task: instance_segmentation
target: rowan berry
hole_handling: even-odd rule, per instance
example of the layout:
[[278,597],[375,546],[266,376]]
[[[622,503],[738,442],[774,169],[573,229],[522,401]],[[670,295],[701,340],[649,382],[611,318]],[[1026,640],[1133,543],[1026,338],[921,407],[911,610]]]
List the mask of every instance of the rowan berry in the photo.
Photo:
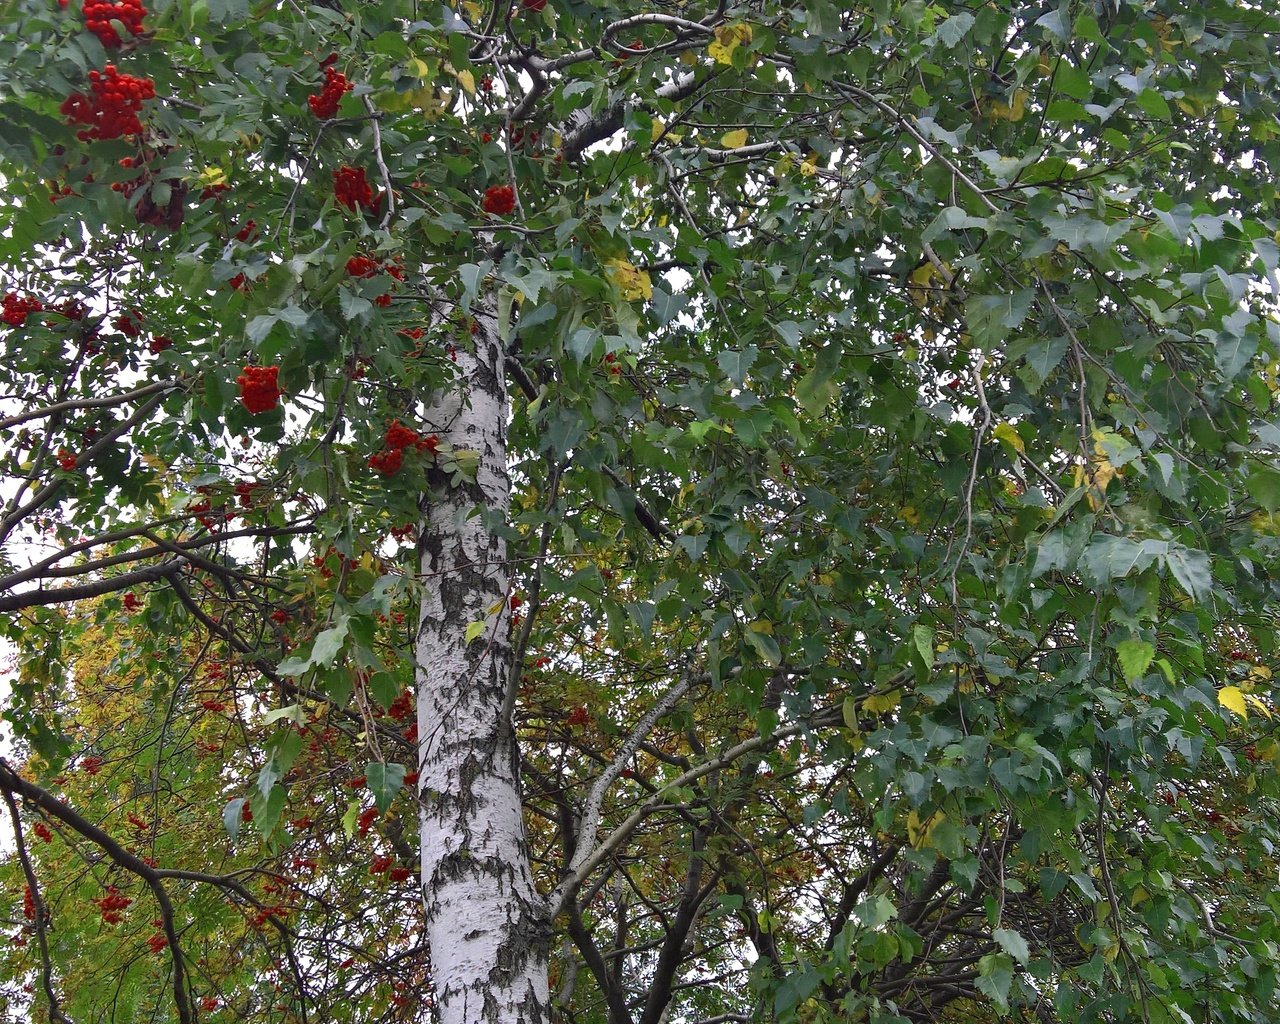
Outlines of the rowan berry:
[[34,312],[41,312],[44,308],[40,300],[30,295],[21,296],[14,292],[8,292],[0,302],[0,320],[13,327],[21,327],[25,325],[27,317]]
[[308,95],[308,103],[314,115],[321,120],[331,119],[336,116],[342,96],[347,92],[352,90],[353,86],[343,73],[337,71],[331,66],[325,66],[325,80],[321,93]]
[[142,21],[148,13],[140,0],[85,0],[83,11],[86,29],[97,36],[103,46],[108,48],[121,47],[123,41],[113,25],[113,20],[122,25],[131,36],[140,36],[143,32]]
[[514,189],[508,185],[500,185],[487,188],[482,201],[482,209],[487,213],[502,216],[506,216],[512,213],[515,207],[515,196]]
[[241,390],[240,401],[248,412],[255,415],[269,411],[277,407],[281,394],[278,384],[279,366],[244,366],[242,374],[235,379]]
[[87,126],[76,134],[81,141],[112,139],[142,133],[142,126],[138,117],[144,101],[155,97],[154,84],[152,80],[119,73],[114,64],[107,64],[102,71],[89,71],[90,96],[77,92],[66,98],[60,106],[60,112],[73,123]]
[[351,210],[361,206],[372,209],[377,205],[363,168],[343,166],[334,172],[333,179],[334,195],[337,202]]

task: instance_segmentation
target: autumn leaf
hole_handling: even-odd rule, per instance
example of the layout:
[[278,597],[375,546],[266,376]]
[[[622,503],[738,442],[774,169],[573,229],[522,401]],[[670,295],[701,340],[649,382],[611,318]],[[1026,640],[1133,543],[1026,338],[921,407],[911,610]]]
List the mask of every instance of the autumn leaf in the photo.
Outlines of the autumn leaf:
[[733,61],[733,54],[740,45],[751,42],[752,36],[752,27],[744,22],[731,25],[723,25],[716,28],[714,33],[715,38],[708,48],[708,55],[719,64],[731,65]]
[[1225,686],[1218,691],[1218,703],[1242,718],[1247,718],[1247,707],[1244,693],[1238,686]]
[[728,149],[737,149],[746,145],[748,137],[748,133],[746,129],[738,129],[724,134],[721,139],[722,145]]
[[606,263],[606,274],[609,279],[619,290],[624,300],[631,301],[639,299],[648,300],[652,298],[653,292],[651,280],[646,272],[640,270],[627,260],[614,258]]

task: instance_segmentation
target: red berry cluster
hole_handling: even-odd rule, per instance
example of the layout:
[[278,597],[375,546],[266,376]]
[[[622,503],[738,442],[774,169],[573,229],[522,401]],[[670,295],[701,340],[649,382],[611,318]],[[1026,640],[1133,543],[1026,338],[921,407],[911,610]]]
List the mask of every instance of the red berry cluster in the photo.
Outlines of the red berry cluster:
[[385,873],[391,868],[394,862],[392,857],[388,855],[377,855],[371,861],[369,867],[369,874],[374,875]]
[[37,821],[33,827],[34,834],[44,842],[49,844],[52,840],[52,833],[46,824],[41,821]]
[[361,278],[370,278],[376,276],[381,269],[381,264],[372,258],[362,255],[357,255],[350,258],[346,264],[347,273],[352,277]]
[[11,327],[23,327],[29,314],[35,312],[41,312],[44,308],[40,300],[30,295],[21,296],[14,292],[8,292],[0,303],[0,318]]
[[269,411],[277,407],[281,394],[278,384],[279,366],[244,366],[243,373],[235,379],[241,390],[240,400],[245,409],[253,415]]
[[136,308],[123,313],[113,321],[113,326],[123,334],[130,338],[136,338],[140,336],[143,316]]
[[424,436],[395,420],[387,429],[384,439],[384,449],[370,457],[369,464],[371,468],[385,476],[395,475],[402,466],[404,449],[411,447],[420,452],[426,450],[434,457],[438,451],[439,439],[435,434]]
[[149,936],[147,941],[147,945],[151,952],[158,953],[168,946],[168,938],[164,933],[158,931]]
[[80,766],[85,773],[91,776],[95,776],[100,772],[104,762],[103,758],[97,755],[90,755],[80,760]]
[[325,70],[325,80],[321,93],[308,95],[308,103],[313,113],[318,119],[326,120],[336,116],[342,96],[353,88],[344,74],[329,66]]
[[377,807],[376,806],[365,809],[360,815],[357,820],[357,826],[358,834],[362,836],[366,835],[370,830],[379,813]]
[[364,169],[347,166],[341,166],[334,174],[333,179],[335,200],[352,211],[361,206],[373,210],[377,205],[370,185],[367,180]]
[[213,996],[205,996],[200,998],[199,1003],[200,1010],[205,1011],[212,1011],[218,1009],[220,1004],[218,998]]
[[141,606],[141,602],[134,592],[130,591],[123,594],[122,605],[126,612],[136,612]]
[[103,923],[118,924],[123,920],[123,911],[132,903],[132,899],[120,893],[116,886],[108,886],[104,896],[92,900],[99,908]]
[[153,335],[149,345],[149,351],[153,354],[157,354],[172,347],[174,343],[172,338],[164,335]]
[[502,216],[506,216],[512,213],[515,207],[515,196],[513,188],[507,184],[499,186],[492,186],[486,189],[482,202],[482,209],[487,213]]
[[68,471],[76,470],[78,459],[75,453],[64,447],[60,447],[57,452],[56,458],[61,469]]
[[96,35],[104,47],[120,47],[123,41],[113,26],[112,21],[120,22],[131,36],[141,35],[143,31],[142,22],[147,12],[140,0],[84,0],[83,13],[87,30]]
[[114,64],[109,64],[101,71],[89,71],[91,96],[76,92],[61,103],[60,111],[73,124],[82,124],[88,126],[76,134],[81,141],[112,139],[142,133],[142,127],[138,117],[144,100],[151,99],[156,95],[152,80],[119,73]]

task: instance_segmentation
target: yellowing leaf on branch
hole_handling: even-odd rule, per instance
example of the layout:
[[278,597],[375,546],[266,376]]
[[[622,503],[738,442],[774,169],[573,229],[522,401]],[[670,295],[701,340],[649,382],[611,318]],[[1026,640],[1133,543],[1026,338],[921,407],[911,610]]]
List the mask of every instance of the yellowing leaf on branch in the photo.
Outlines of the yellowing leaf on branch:
[[862,702],[862,709],[867,712],[874,713],[887,713],[896,710],[901,701],[902,693],[901,689],[895,689],[884,694],[873,694],[865,698]]
[[1218,691],[1218,703],[1242,718],[1247,718],[1247,708],[1244,692],[1237,686],[1225,686]]
[[1025,453],[1025,444],[1017,430],[1011,423],[1006,421],[997,424],[993,431],[994,437],[1016,453],[1021,454]]
[[728,149],[737,149],[747,144],[748,134],[747,129],[738,129],[726,133],[722,136],[721,141],[722,145]]
[[718,63],[728,65],[732,64],[734,51],[741,45],[750,42],[752,38],[752,30],[750,25],[743,23],[729,25],[723,25],[716,28],[714,34],[715,38],[708,48],[708,55]]
[[470,70],[465,69],[460,71],[455,71],[455,76],[465,92],[470,96],[474,96],[476,92],[476,86],[474,76]]
[[910,845],[917,850],[926,848],[932,845],[931,840],[932,834],[939,824],[943,822],[946,816],[944,812],[938,810],[926,820],[922,820],[917,812],[913,810],[908,814],[907,823],[907,832]]
[[1029,94],[1026,89],[1018,88],[1014,92],[1009,105],[999,100],[992,100],[989,105],[988,112],[992,118],[1007,120],[1013,122],[1020,121],[1024,115],[1026,104]]
[[210,165],[204,168],[197,180],[198,185],[206,188],[227,183],[227,176],[225,171],[218,167]]
[[627,260],[614,258],[606,263],[606,274],[609,279],[620,291],[624,300],[631,301],[638,299],[648,300],[652,298],[652,283],[647,273],[640,270]]

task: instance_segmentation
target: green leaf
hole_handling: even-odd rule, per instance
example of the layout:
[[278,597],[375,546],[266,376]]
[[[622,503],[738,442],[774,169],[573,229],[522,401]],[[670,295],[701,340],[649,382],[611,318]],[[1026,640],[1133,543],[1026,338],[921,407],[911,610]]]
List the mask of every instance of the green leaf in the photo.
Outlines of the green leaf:
[[366,766],[367,787],[374,796],[376,806],[380,812],[385,813],[391,805],[402,785],[406,771],[405,766],[397,763],[369,762]]
[[1122,641],[1116,647],[1118,658],[1126,681],[1133,682],[1139,679],[1144,675],[1151,664],[1155,654],[1155,646],[1139,639],[1130,638]]
[[1030,962],[1030,952],[1027,942],[1017,931],[1006,928],[995,928],[992,933],[993,937],[1003,950],[1019,963],[1026,965]]
[[796,387],[796,399],[811,416],[819,416],[840,392],[840,387],[835,375],[840,359],[840,347],[833,343],[820,350],[815,365],[802,379]]
[[246,802],[245,798],[236,798],[229,801],[224,807],[222,814],[222,822],[230,838],[234,839],[238,836],[243,820],[243,809]]
[[314,665],[327,666],[331,665],[344,646],[349,630],[349,618],[345,615],[339,615],[335,621],[334,625],[318,634],[313,644],[310,656],[310,663]]

